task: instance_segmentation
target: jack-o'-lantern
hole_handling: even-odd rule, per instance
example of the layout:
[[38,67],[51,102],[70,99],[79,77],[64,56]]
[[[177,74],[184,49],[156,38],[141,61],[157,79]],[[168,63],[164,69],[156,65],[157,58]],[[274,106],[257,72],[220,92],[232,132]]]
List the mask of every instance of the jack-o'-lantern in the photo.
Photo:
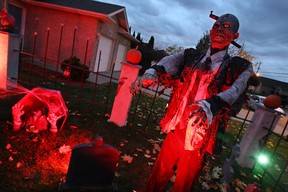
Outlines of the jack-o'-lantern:
[[271,95],[267,96],[263,101],[263,103],[266,107],[270,108],[275,109],[279,107],[280,107],[281,103],[281,98],[279,96],[275,95]]
[[139,52],[138,47],[137,45],[135,49],[130,49],[128,52],[126,56],[126,61],[129,63],[133,64],[137,64],[141,61],[142,57],[142,55],[140,51]]

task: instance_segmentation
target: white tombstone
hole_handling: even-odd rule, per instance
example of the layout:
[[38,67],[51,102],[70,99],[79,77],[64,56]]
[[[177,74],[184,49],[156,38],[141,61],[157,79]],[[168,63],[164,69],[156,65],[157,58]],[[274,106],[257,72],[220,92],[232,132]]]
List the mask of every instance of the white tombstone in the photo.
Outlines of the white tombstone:
[[17,81],[18,77],[19,54],[20,38],[20,36],[16,34],[5,32],[0,31],[0,89],[8,90],[7,89],[15,88],[16,84],[12,84],[8,82],[12,81]]
[[120,127],[125,126],[127,121],[128,114],[132,99],[133,95],[130,92],[130,87],[133,82],[137,79],[139,71],[141,68],[141,66],[127,63],[125,62],[121,62],[122,66],[117,92],[115,97],[113,106],[110,119],[109,118],[109,122],[111,122],[115,124]]
[[255,160],[260,151],[260,145],[259,147],[260,141],[261,139],[268,134],[269,128],[271,132],[272,131],[273,131],[277,124],[281,115],[286,115],[282,113],[273,109],[268,108],[266,107],[262,104],[257,104],[257,109],[256,109],[252,118],[252,122],[249,125],[240,143],[240,155],[236,160],[238,164],[245,167],[251,168],[255,165]]

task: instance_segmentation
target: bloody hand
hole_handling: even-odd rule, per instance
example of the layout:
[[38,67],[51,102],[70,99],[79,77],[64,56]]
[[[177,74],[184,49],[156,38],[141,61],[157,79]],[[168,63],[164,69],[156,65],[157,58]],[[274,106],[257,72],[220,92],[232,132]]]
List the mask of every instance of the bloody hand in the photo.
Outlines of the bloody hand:
[[130,89],[130,93],[132,93],[134,95],[139,94],[141,91],[142,86],[146,88],[147,87],[151,86],[151,88],[152,90],[157,83],[158,77],[157,72],[156,70],[151,68],[146,71],[143,76],[136,79],[136,81],[131,84]]
[[192,123],[193,127],[194,125],[198,125],[200,127],[206,124],[208,124],[206,113],[202,108],[202,107],[195,103],[194,103],[190,105],[191,109],[191,113],[188,118],[189,121],[193,116],[194,122]]

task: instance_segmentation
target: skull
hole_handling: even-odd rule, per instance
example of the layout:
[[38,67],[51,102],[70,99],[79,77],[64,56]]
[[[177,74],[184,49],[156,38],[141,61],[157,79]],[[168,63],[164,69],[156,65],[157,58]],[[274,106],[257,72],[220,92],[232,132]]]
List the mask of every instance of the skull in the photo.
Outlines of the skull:
[[238,38],[239,34],[237,31],[238,31],[239,27],[239,22],[236,16],[235,16],[231,14],[225,14],[221,16],[220,16],[215,22],[211,30],[210,31],[210,35],[211,47],[214,49],[224,49],[228,47],[229,45],[233,40]]

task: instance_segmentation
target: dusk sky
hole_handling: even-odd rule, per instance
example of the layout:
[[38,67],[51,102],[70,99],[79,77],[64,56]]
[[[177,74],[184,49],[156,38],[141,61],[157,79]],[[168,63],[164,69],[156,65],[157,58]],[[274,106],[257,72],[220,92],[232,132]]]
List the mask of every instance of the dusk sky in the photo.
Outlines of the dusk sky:
[[288,82],[288,27],[287,23],[288,17],[288,0],[277,0],[273,1],[269,0],[237,1],[214,0],[146,0],[142,1],[130,0],[100,0],[98,1],[125,6],[129,24],[135,33],[141,32],[144,42],[148,42],[152,35],[155,39],[155,46],[164,47],[175,45],[183,47],[195,47],[199,40],[208,29],[209,31],[215,20],[209,18],[210,11],[219,16],[226,13],[231,13],[238,17],[240,22],[239,37],[237,41],[240,45],[245,44],[245,49],[255,57],[254,63],[261,63],[259,72],[262,76],[281,81]]

